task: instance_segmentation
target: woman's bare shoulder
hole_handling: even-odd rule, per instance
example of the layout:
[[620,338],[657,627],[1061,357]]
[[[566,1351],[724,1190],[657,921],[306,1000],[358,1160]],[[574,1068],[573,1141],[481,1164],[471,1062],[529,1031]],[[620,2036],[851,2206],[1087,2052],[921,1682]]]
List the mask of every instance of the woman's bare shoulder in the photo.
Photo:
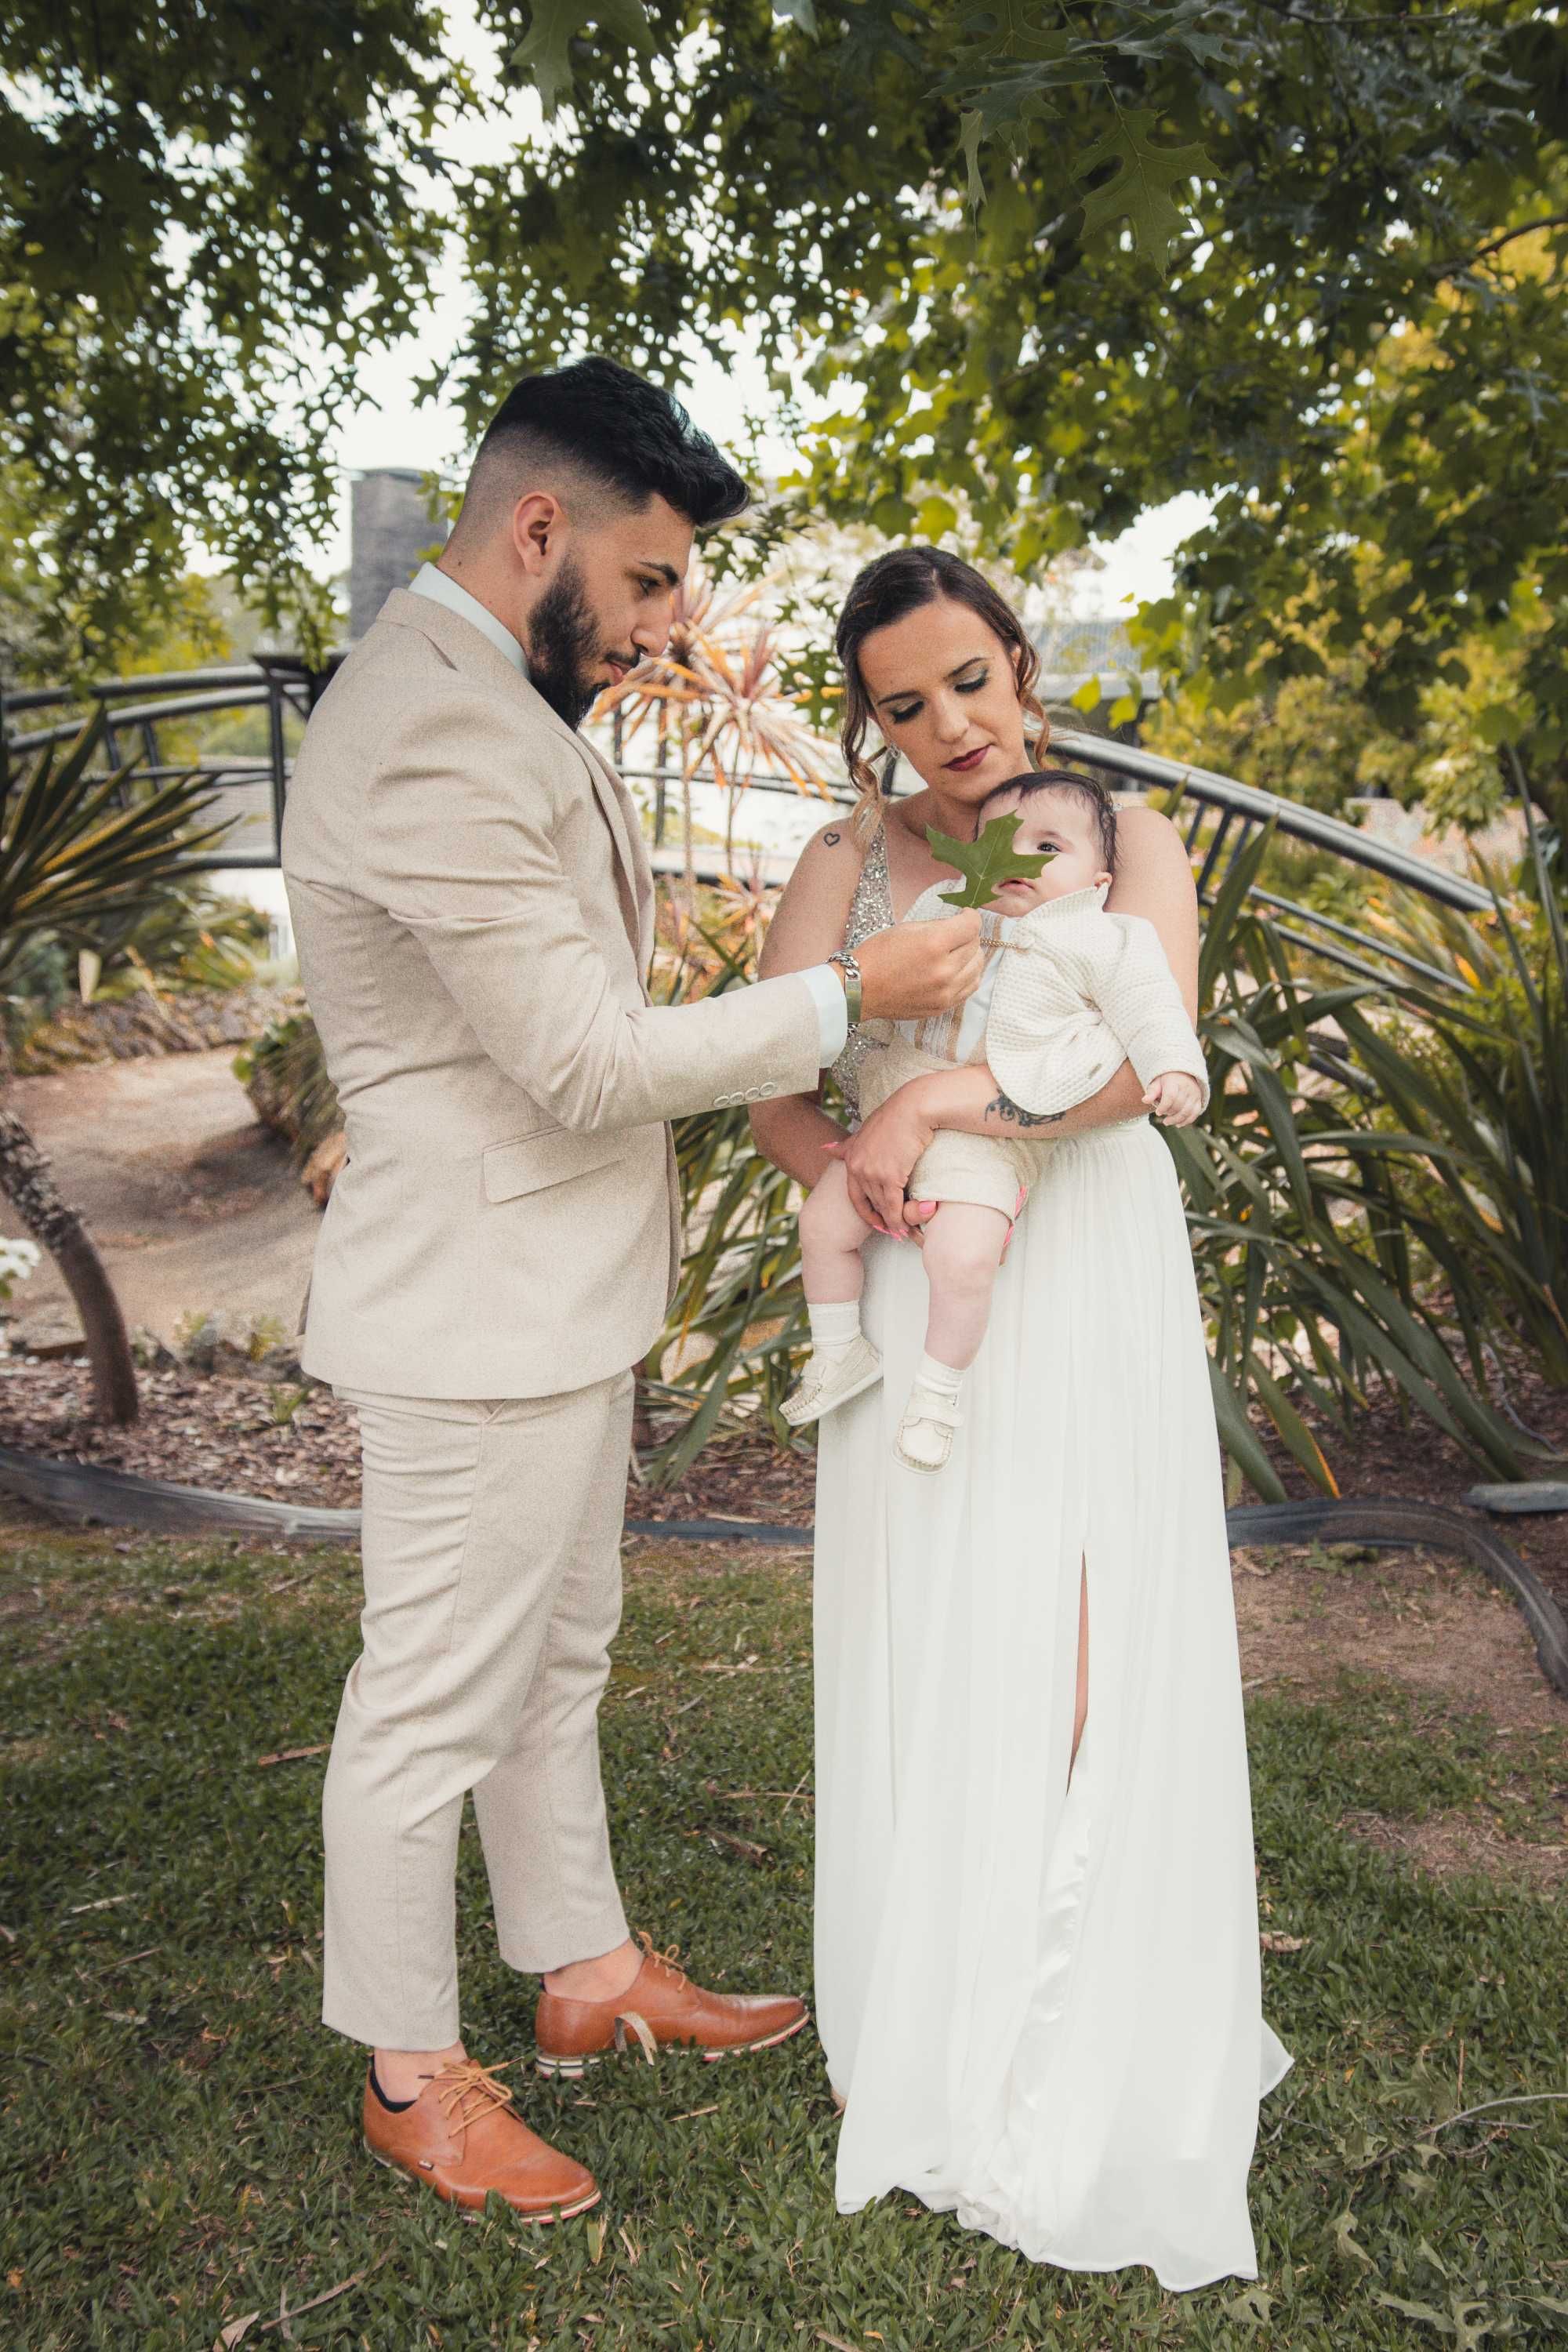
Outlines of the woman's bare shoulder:
[[1144,803],[1118,807],[1116,873],[1108,902],[1122,912],[1148,913],[1147,898],[1184,901],[1194,897],[1193,874],[1185,844],[1175,823],[1162,812]]
[[773,915],[759,969],[768,975],[816,962],[841,944],[863,858],[864,846],[847,814],[820,826],[803,847]]

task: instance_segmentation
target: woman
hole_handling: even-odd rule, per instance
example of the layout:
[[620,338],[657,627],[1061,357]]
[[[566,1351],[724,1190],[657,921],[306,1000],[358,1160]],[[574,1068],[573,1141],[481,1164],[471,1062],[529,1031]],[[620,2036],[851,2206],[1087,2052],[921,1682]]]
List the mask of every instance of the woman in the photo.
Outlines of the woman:
[[[1246,2191],[1260,2100],[1292,2062],[1263,2019],[1247,1764],[1221,1473],[1204,1337],[1174,1168],[1127,1063],[1096,1096],[1048,1121],[1019,1112],[983,1065],[930,1076],[901,1089],[847,1141],[812,1097],[769,1102],[752,1112],[759,1148],[808,1186],[839,1153],[868,1223],[864,1327],[884,1354],[884,1381],[822,1423],[816,1510],[816,2011],[836,2101],[843,2106],[836,2194],[847,2213],[897,2187],[1043,2262],[1096,2272],[1143,2262],[1173,2291],[1258,2273]],[[918,547],[879,558],[853,584],[837,635],[846,688],[845,749],[861,804],[808,844],[777,911],[762,963],[769,974],[806,965],[900,917],[945,869],[931,856],[925,826],[963,837],[987,792],[1030,764],[1047,732],[1033,690],[1038,659],[1007,604],[958,558]],[[926,1297],[905,1176],[937,1127],[1037,1139],[1040,1173],[1012,1242],[950,1463],[940,1482],[910,1476],[891,1458],[893,1426],[921,1344]],[[1184,844],[1163,814],[1123,809],[1110,908],[1148,918],[1195,1017],[1198,910]],[[883,806],[862,750],[871,723],[923,781],[923,792]],[[852,1035],[837,1075],[850,1102],[864,1041]]]

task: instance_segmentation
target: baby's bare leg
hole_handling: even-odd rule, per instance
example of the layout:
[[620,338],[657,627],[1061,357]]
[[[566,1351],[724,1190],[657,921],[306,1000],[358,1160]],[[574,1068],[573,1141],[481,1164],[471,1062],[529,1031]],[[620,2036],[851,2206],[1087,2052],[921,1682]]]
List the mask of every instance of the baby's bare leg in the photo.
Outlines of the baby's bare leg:
[[819,1181],[803,1206],[799,1220],[804,1286],[813,1349],[799,1380],[778,1410],[788,1425],[802,1427],[862,1393],[880,1379],[880,1354],[859,1330],[859,1301],[864,1280],[860,1249],[869,1230],[850,1202],[845,1170],[835,1161]]
[[814,1305],[858,1301],[863,1287],[864,1271],[860,1252],[870,1230],[850,1202],[846,1172],[842,1164],[835,1160],[811,1192],[801,1210],[799,1222],[804,1291],[808,1303]]
[[957,1372],[972,1365],[986,1330],[994,1283],[1010,1225],[1006,1215],[993,1207],[950,1200],[940,1206],[924,1230],[922,1254],[930,1291],[930,1307],[925,1349],[928,1357]]

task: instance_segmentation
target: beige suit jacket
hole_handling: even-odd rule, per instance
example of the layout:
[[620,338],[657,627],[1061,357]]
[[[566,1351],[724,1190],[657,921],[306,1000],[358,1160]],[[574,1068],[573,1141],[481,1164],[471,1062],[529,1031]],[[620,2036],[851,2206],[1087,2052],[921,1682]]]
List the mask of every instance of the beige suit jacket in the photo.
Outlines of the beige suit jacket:
[[678,1008],[650,1006],[645,981],[653,950],[653,882],[635,806],[615,772],[470,623],[428,599],[398,590],[345,661],[311,717],[289,788],[281,852],[303,982],[347,1122],[347,1154],[318,1236],[301,1360],[310,1373],[345,1386],[428,1397],[534,1397],[579,1389],[637,1361],[659,1330],[679,1271],[680,1239],[669,1118],[733,1101],[816,1089],[821,1024],[811,986],[796,973]]

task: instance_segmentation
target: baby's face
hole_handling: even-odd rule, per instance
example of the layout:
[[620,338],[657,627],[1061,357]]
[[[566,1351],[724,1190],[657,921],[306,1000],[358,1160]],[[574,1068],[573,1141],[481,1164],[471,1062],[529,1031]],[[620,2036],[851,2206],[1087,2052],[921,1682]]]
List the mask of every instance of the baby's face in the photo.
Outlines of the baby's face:
[[1111,878],[1104,865],[1098,827],[1091,814],[1072,792],[1046,790],[1024,795],[1000,795],[986,803],[982,818],[987,823],[996,816],[1017,814],[1020,820],[1013,843],[1015,854],[1053,853],[1037,878],[1012,880],[999,886],[993,902],[998,911],[1016,916],[1033,907]]

